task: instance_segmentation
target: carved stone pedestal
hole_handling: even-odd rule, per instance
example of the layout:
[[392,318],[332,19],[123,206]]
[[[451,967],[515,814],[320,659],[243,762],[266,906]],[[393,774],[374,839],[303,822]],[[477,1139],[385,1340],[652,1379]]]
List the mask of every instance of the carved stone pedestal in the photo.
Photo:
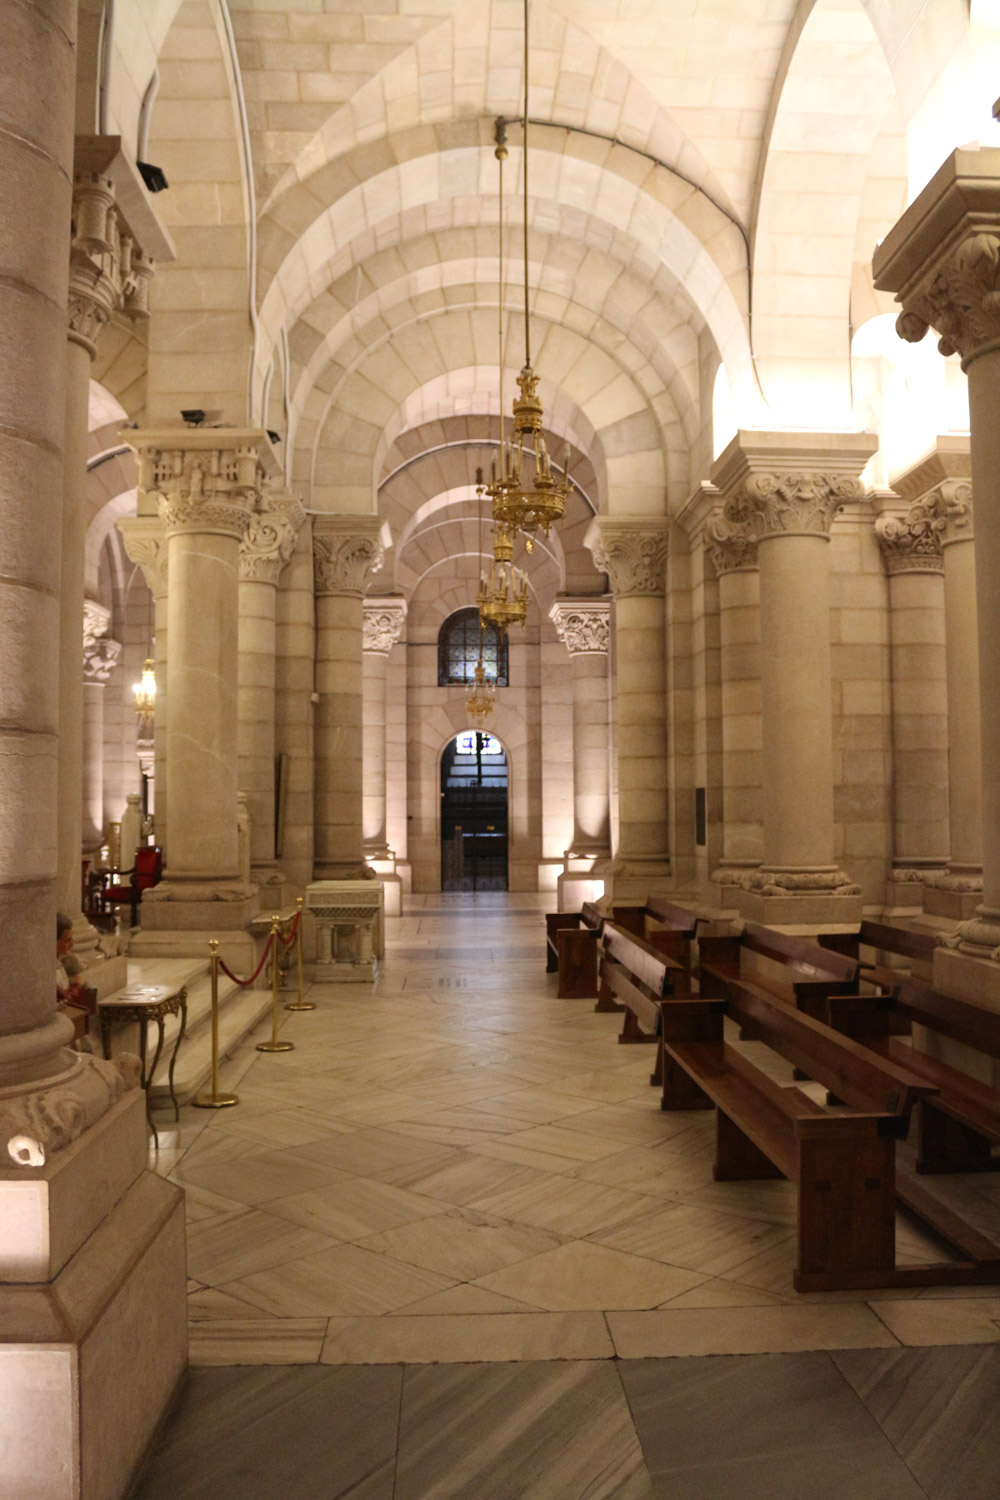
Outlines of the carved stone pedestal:
[[378,959],[382,945],[384,896],[381,884],[376,881],[316,881],[306,887],[305,905],[316,921],[317,947],[315,978],[317,982],[373,982],[378,973]]

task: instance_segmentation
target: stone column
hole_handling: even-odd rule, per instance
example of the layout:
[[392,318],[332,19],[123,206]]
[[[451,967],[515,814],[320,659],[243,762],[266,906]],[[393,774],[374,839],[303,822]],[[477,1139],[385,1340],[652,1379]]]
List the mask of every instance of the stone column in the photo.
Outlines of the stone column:
[[[932,326],[941,335],[938,347],[943,356],[960,353],[969,388],[971,472],[979,538],[975,547],[976,607],[979,653],[981,756],[983,803],[983,900],[976,917],[959,925],[953,954],[937,954],[934,978],[954,991],[1000,1004],[1000,427],[995,416],[1000,405],[1000,150],[983,148],[954,151],[874,253],[875,282],[878,289],[895,292],[903,307],[896,329],[907,341],[920,341]],[[988,959],[988,965],[961,962]]]
[[761,863],[763,849],[762,722],[761,695],[760,584],[756,538],[748,525],[730,525],[718,511],[708,523],[705,542],[718,578],[719,611],[722,768],[723,859],[711,876],[720,904],[727,905],[733,900],[733,887],[745,887]]
[[[83,679],[79,667],[78,646],[83,630],[85,545],[88,517],[86,502],[90,370],[101,332],[116,312],[123,311],[135,321],[148,317],[148,290],[153,264],[142,256],[117,205],[114,180],[85,161],[81,171],[79,162],[73,190],[73,234],[70,261],[60,600],[58,903],[74,924],[74,948],[84,965],[98,957],[97,934],[81,913],[81,875],[83,783]],[[81,157],[86,158],[86,143],[82,143]]]
[[976,611],[975,555],[969,445],[967,437],[941,436],[926,457],[892,482],[899,497],[912,501],[908,516],[931,529],[942,551],[947,723],[948,803],[950,856],[946,871],[930,874],[924,882],[923,903],[926,914],[953,920],[972,918],[982,899],[983,837],[979,663]]
[[256,889],[239,880],[237,768],[238,586],[240,544],[259,501],[264,464],[274,465],[266,434],[254,429],[182,429],[137,432],[130,437],[139,459],[139,509],[148,512],[154,502],[165,529],[169,559],[167,688],[169,700],[167,790],[170,813],[170,852],[164,880],[143,899],[142,933],[204,930],[243,931],[257,909]]
[[276,600],[278,580],[294,549],[297,531],[306,515],[296,496],[265,488],[240,545],[239,564],[238,642],[239,656],[238,699],[238,783],[246,798],[250,832],[250,875],[255,884],[280,885],[284,882],[277,865],[275,841],[276,656]]
[[314,517],[313,534],[314,581],[316,602],[316,690],[319,696],[315,724],[315,848],[314,873],[316,880],[357,878],[363,867],[363,596],[369,577],[381,567],[384,554],[380,521],[374,516],[325,514]]
[[394,853],[389,849],[386,827],[386,773],[388,749],[386,738],[387,706],[386,687],[389,652],[400,639],[406,614],[406,601],[401,597],[377,596],[363,601],[363,837],[365,857],[372,860],[390,860]]
[[944,869],[948,845],[948,754],[943,562],[940,538],[932,523],[915,505],[902,516],[884,513],[874,523],[888,577],[890,638],[893,765],[893,856],[886,903],[890,909],[922,906],[924,880]]
[[664,889],[670,880],[666,695],[666,630],[665,587],[669,522],[653,518],[595,517],[584,539],[597,567],[608,574],[615,602],[616,673],[615,706],[618,765],[619,843],[607,874],[605,894],[621,900]]
[[570,655],[573,693],[573,789],[574,829],[567,859],[607,858],[610,854],[609,715],[608,669],[611,601],[607,599],[558,599],[548,614]]
[[168,622],[167,618],[168,556],[165,527],[157,516],[143,515],[118,521],[117,526],[122,535],[126,552],[131,561],[141,567],[146,584],[154,598],[154,667],[156,686],[153,734],[154,826],[156,843],[162,850],[164,862],[168,859],[168,802],[167,779],[168,706],[167,658],[168,654]]
[[723,516],[728,526],[743,527],[756,539],[760,576],[761,683],[764,778],[762,870],[751,875],[739,898],[740,911],[750,919],[773,923],[821,923],[861,919],[860,889],[835,863],[833,787],[834,780],[828,542],[832,519],[844,504],[864,496],[859,475],[876,444],[867,434],[799,434],[741,431],[713,466],[712,479],[724,497]]
[[[87,600],[83,649],[83,715],[82,734],[83,756],[83,847],[88,851],[97,850],[102,843],[105,828],[104,809],[104,697],[106,684],[121,655],[122,645],[106,636],[108,611],[101,609],[99,615],[93,614],[94,606]],[[87,629],[88,624],[97,625],[99,629]]]

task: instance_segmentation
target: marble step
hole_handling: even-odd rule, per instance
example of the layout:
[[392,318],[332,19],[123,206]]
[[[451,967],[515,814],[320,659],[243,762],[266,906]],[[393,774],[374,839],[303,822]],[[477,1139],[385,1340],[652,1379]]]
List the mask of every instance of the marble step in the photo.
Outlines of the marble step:
[[[209,982],[207,977],[189,993],[189,1027],[178,1053],[174,1076],[175,1094],[180,1104],[185,1103],[209,1081],[211,1074],[211,1036]],[[226,990],[220,982],[219,1001],[219,1053],[223,1059],[234,1051],[249,1033],[270,1014],[271,990],[243,989],[226,980]],[[153,1104],[170,1106],[169,1079],[170,1055],[177,1029],[175,1024],[153,1079],[150,1092]]]

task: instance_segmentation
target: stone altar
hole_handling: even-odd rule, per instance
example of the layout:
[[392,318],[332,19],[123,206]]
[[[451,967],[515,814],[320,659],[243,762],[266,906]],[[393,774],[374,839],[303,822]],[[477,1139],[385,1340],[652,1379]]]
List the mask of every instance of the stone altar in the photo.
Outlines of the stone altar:
[[305,908],[313,915],[317,925],[316,981],[371,982],[377,977],[378,959],[382,952],[384,892],[381,882],[367,880],[330,880],[313,882],[306,887]]

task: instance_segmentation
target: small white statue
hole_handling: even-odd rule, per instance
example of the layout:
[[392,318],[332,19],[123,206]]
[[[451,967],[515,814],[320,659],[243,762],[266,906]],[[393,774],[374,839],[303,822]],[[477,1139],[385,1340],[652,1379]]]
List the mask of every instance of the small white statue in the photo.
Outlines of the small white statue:
[[142,842],[142,828],[143,820],[140,793],[128,793],[127,804],[121,820],[119,867],[122,872],[131,870],[135,864],[136,851]]

